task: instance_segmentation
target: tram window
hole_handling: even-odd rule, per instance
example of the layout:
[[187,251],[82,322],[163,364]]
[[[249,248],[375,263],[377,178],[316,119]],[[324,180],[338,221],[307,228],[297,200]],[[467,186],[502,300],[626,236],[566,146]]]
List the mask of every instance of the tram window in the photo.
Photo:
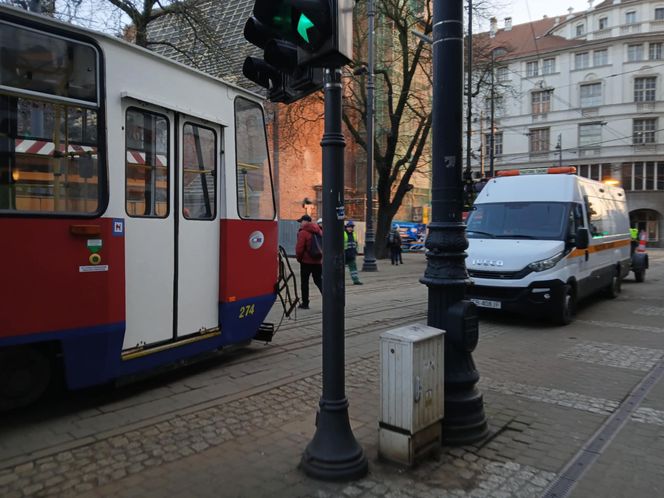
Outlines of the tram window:
[[239,217],[246,219],[254,219],[273,220],[275,215],[275,208],[264,120],[262,109],[258,104],[242,98],[237,98],[235,104],[236,167],[238,207]]
[[140,217],[167,217],[169,210],[169,179],[168,168],[169,126],[167,117],[146,111],[133,108],[127,110],[126,119],[126,211],[129,216]]
[[99,209],[100,191],[97,111],[67,104],[48,103],[31,99],[0,94],[0,211],[64,214],[95,214]]
[[9,87],[98,104],[97,76],[98,70],[98,53],[92,46],[45,33],[41,33],[0,21],[0,85]]
[[216,134],[214,130],[193,124],[186,123],[183,130],[183,160],[182,164],[183,192],[183,214],[185,218],[201,220],[213,219],[216,211],[217,145]]

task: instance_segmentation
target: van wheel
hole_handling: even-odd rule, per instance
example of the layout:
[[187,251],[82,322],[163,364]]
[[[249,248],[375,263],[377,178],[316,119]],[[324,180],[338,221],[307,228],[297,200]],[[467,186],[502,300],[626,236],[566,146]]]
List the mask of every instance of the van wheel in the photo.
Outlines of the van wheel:
[[605,292],[606,296],[611,299],[617,298],[621,292],[621,286],[622,280],[618,271],[612,278],[611,283],[606,287]]
[[565,284],[562,295],[558,305],[558,309],[554,313],[552,317],[554,322],[560,325],[568,325],[574,320],[574,316],[576,305],[576,298],[574,290],[572,286],[568,284]]
[[51,364],[48,358],[40,351],[34,348],[21,346],[0,350],[0,412],[28,405],[36,400],[44,393],[50,382],[51,374]]
[[636,281],[637,282],[641,283],[645,281],[646,270],[644,269],[640,269],[642,270],[634,270],[634,273]]

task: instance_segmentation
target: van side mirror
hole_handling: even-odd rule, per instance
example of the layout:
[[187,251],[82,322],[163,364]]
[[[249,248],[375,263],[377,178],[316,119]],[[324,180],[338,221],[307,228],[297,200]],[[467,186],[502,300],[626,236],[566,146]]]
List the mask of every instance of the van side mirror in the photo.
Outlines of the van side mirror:
[[578,228],[576,232],[575,239],[575,246],[579,249],[584,249],[588,248],[589,244],[589,230],[586,228]]

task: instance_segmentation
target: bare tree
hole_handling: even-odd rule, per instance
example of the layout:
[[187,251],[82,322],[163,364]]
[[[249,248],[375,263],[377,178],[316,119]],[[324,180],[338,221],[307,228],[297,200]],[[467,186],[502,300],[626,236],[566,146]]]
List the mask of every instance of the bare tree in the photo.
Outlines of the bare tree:
[[[413,29],[428,35],[431,31],[432,10],[430,1],[421,2],[417,11],[412,6],[418,4],[409,0],[376,0],[378,43],[375,74],[376,79],[377,113],[374,152],[378,208],[376,224],[376,257],[385,257],[387,252],[386,242],[392,221],[408,192],[413,188],[411,181],[418,167],[428,162],[429,154],[428,140],[432,122],[431,109],[431,46],[425,41],[412,35]],[[344,124],[356,143],[366,150],[367,138],[365,129],[367,106],[365,76],[352,74],[353,81],[348,87],[344,104]],[[366,25],[356,22],[356,53],[363,56],[353,61],[353,67],[357,68],[366,65]],[[365,19],[363,4],[355,19]]]

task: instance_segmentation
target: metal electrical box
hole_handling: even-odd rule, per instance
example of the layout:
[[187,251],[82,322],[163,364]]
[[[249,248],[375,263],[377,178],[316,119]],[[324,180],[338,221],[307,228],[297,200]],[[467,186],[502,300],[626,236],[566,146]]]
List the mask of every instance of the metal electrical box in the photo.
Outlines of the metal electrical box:
[[443,417],[444,395],[443,391],[444,369],[443,331],[425,325],[415,324],[387,331],[380,336],[380,362],[381,366],[380,387],[379,451],[382,457],[409,465],[429,450],[436,448],[440,445],[441,429],[440,421]]

